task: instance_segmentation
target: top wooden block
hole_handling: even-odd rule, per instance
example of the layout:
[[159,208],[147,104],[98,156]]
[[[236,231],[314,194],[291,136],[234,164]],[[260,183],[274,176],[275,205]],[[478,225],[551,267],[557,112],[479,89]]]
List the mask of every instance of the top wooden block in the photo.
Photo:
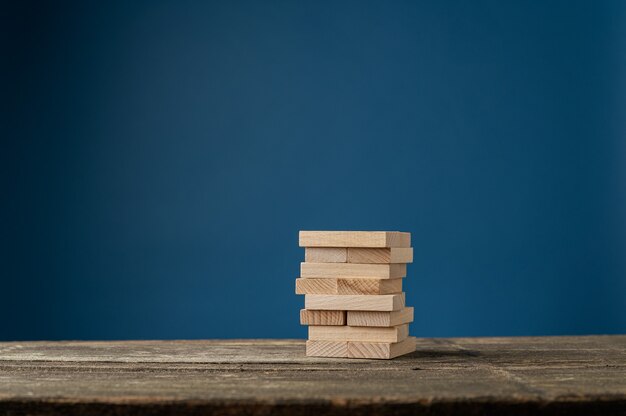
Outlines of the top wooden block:
[[299,246],[304,247],[353,247],[376,248],[409,247],[411,242],[410,233],[393,231],[300,231],[299,236]]

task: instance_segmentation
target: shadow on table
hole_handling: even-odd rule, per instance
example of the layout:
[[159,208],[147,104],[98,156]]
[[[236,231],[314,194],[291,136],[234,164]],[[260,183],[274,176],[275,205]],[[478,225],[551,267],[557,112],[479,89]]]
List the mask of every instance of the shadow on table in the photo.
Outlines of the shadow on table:
[[398,359],[404,358],[405,359],[424,359],[431,358],[454,357],[478,357],[482,355],[479,352],[470,350],[443,350],[429,349],[427,350],[418,350],[412,353],[399,357]]

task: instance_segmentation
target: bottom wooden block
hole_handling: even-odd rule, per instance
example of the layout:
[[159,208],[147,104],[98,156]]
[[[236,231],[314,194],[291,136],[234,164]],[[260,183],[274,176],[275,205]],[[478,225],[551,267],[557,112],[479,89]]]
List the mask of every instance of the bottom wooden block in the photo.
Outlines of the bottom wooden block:
[[348,358],[348,342],[326,341],[320,341],[308,340],[306,343],[306,356],[319,357],[325,357]]
[[348,342],[348,358],[355,358],[389,359],[416,351],[417,341],[415,337],[408,337],[403,341],[396,343],[377,343],[355,342]]
[[415,337],[409,337],[402,341],[395,343],[381,343],[363,342],[341,341],[326,341],[308,340],[306,343],[306,355],[313,357],[357,358],[366,359],[390,359],[416,351],[417,341]]

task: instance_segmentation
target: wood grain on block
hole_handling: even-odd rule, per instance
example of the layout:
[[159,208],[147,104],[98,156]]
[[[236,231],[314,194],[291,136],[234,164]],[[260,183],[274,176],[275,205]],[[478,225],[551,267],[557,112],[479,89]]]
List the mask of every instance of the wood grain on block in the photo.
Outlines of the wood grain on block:
[[307,340],[306,345],[306,355],[313,357],[355,358],[356,359],[390,359],[416,351],[417,339],[414,337],[408,337],[402,341],[395,343],[384,342],[334,341]]
[[[380,295],[400,293],[402,292],[402,278],[392,279],[370,279],[359,278],[355,279],[337,279],[337,294],[344,295]],[[328,279],[318,279],[321,280],[330,280]]]
[[402,279],[363,279],[365,278],[349,279],[305,278],[296,279],[296,294],[316,294],[339,295],[378,295],[400,293],[402,292]]
[[374,248],[397,247],[410,247],[410,233],[393,231],[300,231],[299,236],[299,245],[302,247],[367,247]]
[[347,325],[354,326],[379,327],[390,327],[413,322],[414,316],[414,307],[405,307],[397,311],[387,312],[357,311],[349,311],[347,314]]
[[301,309],[300,314],[300,325],[323,325],[327,326],[346,325],[347,320],[346,317],[346,311],[340,310],[313,310]]
[[413,259],[413,248],[409,247],[407,248],[348,248],[346,261],[350,263],[412,263]]
[[362,264],[340,263],[313,263],[301,262],[301,277],[312,278],[369,278],[390,279],[406,277],[406,264]]
[[408,335],[408,325],[399,325],[401,326],[387,328],[375,327],[328,326],[308,326],[309,340],[339,341],[381,342],[395,343],[406,339]]
[[305,295],[305,308],[315,310],[334,310],[357,311],[393,311],[402,309],[405,306],[404,293],[400,294],[380,295]]
[[317,357],[325,357],[348,358],[348,343],[344,341],[330,341],[310,340],[306,340],[306,356]]
[[400,342],[392,343],[382,343],[360,342],[351,342],[347,343],[348,354],[348,358],[386,359],[390,359],[416,351],[417,341],[416,337],[408,337]]
[[297,278],[296,281],[296,294],[326,294],[333,295],[338,294],[338,284],[337,279],[329,279],[307,278]]
[[338,248],[334,247],[330,248],[315,247],[305,248],[305,262],[322,263],[343,263],[347,262],[347,248]]

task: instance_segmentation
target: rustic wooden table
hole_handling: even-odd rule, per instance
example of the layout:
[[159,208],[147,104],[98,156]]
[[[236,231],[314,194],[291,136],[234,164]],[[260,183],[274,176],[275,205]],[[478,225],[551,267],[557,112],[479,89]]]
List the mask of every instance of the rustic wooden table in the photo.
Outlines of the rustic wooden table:
[[158,414],[369,414],[427,414],[431,415],[468,414],[570,414],[591,415],[626,414],[626,336],[591,336],[585,337],[419,339],[417,352],[391,361],[308,358],[304,356],[304,341],[298,340],[158,341],[96,342],[18,342],[0,343],[0,414],[129,415]]

